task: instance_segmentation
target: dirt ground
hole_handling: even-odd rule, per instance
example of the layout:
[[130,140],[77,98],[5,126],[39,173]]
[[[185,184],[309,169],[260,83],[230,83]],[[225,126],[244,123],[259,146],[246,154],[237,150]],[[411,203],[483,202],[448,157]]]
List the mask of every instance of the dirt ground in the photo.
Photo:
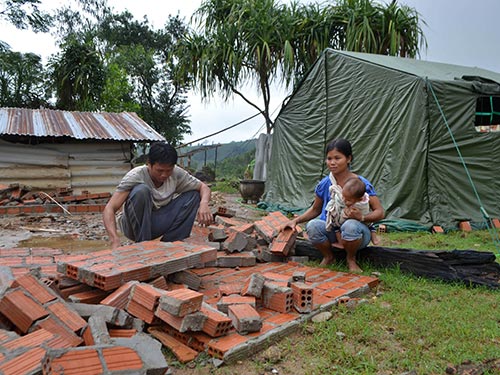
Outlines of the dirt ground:
[[[108,237],[102,222],[102,213],[90,213],[88,214],[56,214],[10,215],[0,216],[0,248],[29,247],[46,247],[57,248],[69,253],[84,252],[106,249],[108,245]],[[235,216],[251,220],[256,219],[267,213],[258,209],[253,205],[242,204],[239,194],[222,194],[214,191],[211,204],[214,211],[220,206],[235,212]],[[124,245],[130,242],[123,236],[122,243]]]

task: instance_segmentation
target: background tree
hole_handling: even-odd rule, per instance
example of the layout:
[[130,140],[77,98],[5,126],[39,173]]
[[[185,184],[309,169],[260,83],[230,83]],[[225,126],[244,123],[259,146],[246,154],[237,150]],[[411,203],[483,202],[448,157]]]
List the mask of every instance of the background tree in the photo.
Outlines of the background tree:
[[39,9],[42,0],[4,0],[0,2],[0,20],[6,20],[19,29],[26,29],[30,28],[36,32],[47,32],[52,24],[52,17],[50,14]]
[[[113,14],[103,0],[96,0],[95,5],[89,10],[90,16],[82,18],[82,14],[69,7],[59,13],[57,19],[60,24],[58,33],[63,52],[56,57],[52,68],[58,102],[58,106],[67,109],[118,111],[134,111],[173,144],[179,143],[185,134],[190,132],[186,101],[187,83],[175,79],[175,57],[174,52],[179,39],[185,34],[187,27],[179,17],[169,17],[164,28],[159,30],[153,29],[146,18],[138,21],[128,12]],[[86,56],[79,61],[75,60],[72,52],[78,49],[78,54]],[[67,80],[69,71],[76,73],[73,80]],[[72,97],[80,104],[77,108],[71,105],[76,102],[66,99]],[[87,84],[86,78],[92,76],[94,86]]]
[[0,51],[0,106],[9,107],[15,107],[38,108],[42,106],[48,106],[48,96],[45,87],[45,76],[40,56],[30,53],[25,54],[8,50]]
[[[265,119],[267,133],[272,132],[273,124],[269,110],[271,84],[282,83],[287,88],[298,82],[326,47],[338,49],[414,57],[418,52],[423,36],[419,23],[418,13],[413,9],[405,6],[401,7],[394,1],[386,6],[371,0],[339,0],[325,5],[292,3],[288,5],[272,0],[205,0],[193,16],[197,27],[186,39],[180,48],[180,76],[191,78],[204,99],[208,99],[217,92],[226,100],[235,94],[259,111]],[[248,83],[255,85],[263,101],[260,106],[250,100],[243,90]]]
[[186,133],[190,133],[189,120],[187,114],[187,82],[181,82],[175,79],[176,57],[174,53],[177,45],[187,31],[187,27],[179,17],[169,17],[163,29],[159,30],[153,30],[146,19],[140,21],[134,20],[130,13],[126,12],[116,15],[110,15],[103,21],[99,27],[97,36],[102,43],[102,48],[108,64],[115,64],[121,68],[126,75],[132,89],[128,94],[139,107],[138,114],[149,124],[164,136],[171,143],[178,144]]
[[63,46],[62,52],[51,58],[49,65],[52,85],[57,99],[55,108],[74,111],[96,111],[101,109],[100,103],[105,81],[105,71],[103,63],[92,42],[81,42],[71,37]]

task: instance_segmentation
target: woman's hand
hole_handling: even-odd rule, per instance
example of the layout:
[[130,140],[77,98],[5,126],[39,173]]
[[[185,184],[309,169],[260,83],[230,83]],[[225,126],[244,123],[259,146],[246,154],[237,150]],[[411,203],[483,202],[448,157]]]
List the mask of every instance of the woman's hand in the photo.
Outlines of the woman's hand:
[[290,228],[294,230],[295,232],[297,224],[297,220],[295,219],[293,219],[283,224],[279,227],[279,231],[281,232],[288,228]]
[[364,219],[362,212],[357,208],[353,206],[344,209],[344,214],[347,219],[354,219],[360,221],[361,223]]

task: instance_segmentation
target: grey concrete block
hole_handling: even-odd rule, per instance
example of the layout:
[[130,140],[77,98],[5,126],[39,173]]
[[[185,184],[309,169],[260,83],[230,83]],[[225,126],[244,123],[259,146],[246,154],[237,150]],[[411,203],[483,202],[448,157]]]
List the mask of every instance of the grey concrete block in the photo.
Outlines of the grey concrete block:
[[247,247],[248,243],[247,235],[241,232],[231,232],[228,237],[223,243],[223,249],[230,253],[239,252],[243,251]]
[[173,282],[186,285],[191,289],[195,290],[199,290],[199,289],[201,285],[201,277],[197,275],[197,274],[193,272],[188,270],[184,270],[184,271],[177,272],[171,275],[170,278]]
[[291,262],[295,262],[299,263],[304,264],[310,261],[308,256],[298,256],[294,255],[292,256],[288,256],[287,261]]
[[0,288],[3,287],[9,288],[12,283],[14,279],[14,277],[12,273],[11,268],[7,266],[0,266]]
[[131,328],[133,323],[133,317],[125,311],[111,306],[103,305],[96,305],[80,303],[68,303],[68,305],[74,309],[82,318],[87,319],[91,317],[91,316],[100,317],[104,319],[106,323],[121,327],[127,328]]
[[258,298],[262,297],[261,296],[263,287],[265,282],[265,278],[262,274],[258,273],[253,273],[249,278],[245,284],[242,290],[241,295],[246,296],[244,295],[254,296]]
[[256,263],[256,258],[253,253],[243,252],[245,253],[226,255],[219,255],[217,259],[217,266],[225,268],[245,267],[254,266]]
[[273,253],[267,249],[265,249],[260,252],[260,260],[264,262],[284,262],[288,259],[285,256],[274,253]]
[[254,332],[258,332],[262,327],[262,320],[258,312],[251,306],[247,304],[241,304],[239,305],[230,305],[228,308],[228,316],[232,321],[234,326],[238,333],[243,334]]
[[95,345],[111,344],[111,338],[108,331],[105,319],[100,316],[91,316],[88,320],[88,327],[85,329],[90,329],[91,334]]

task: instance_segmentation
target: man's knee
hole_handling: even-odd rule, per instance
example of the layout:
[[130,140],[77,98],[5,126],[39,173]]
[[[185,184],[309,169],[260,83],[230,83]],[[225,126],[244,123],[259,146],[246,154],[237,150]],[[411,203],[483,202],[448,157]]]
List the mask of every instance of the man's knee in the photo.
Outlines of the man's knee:
[[138,184],[133,187],[129,194],[128,199],[127,197],[128,200],[143,201],[147,199],[151,199],[151,197],[152,191],[150,187],[145,184]]
[[190,206],[194,207],[198,207],[200,203],[201,199],[201,197],[199,191],[195,190],[191,191],[188,191],[183,193],[177,198],[176,199],[182,198],[183,200],[183,205],[186,207]]

